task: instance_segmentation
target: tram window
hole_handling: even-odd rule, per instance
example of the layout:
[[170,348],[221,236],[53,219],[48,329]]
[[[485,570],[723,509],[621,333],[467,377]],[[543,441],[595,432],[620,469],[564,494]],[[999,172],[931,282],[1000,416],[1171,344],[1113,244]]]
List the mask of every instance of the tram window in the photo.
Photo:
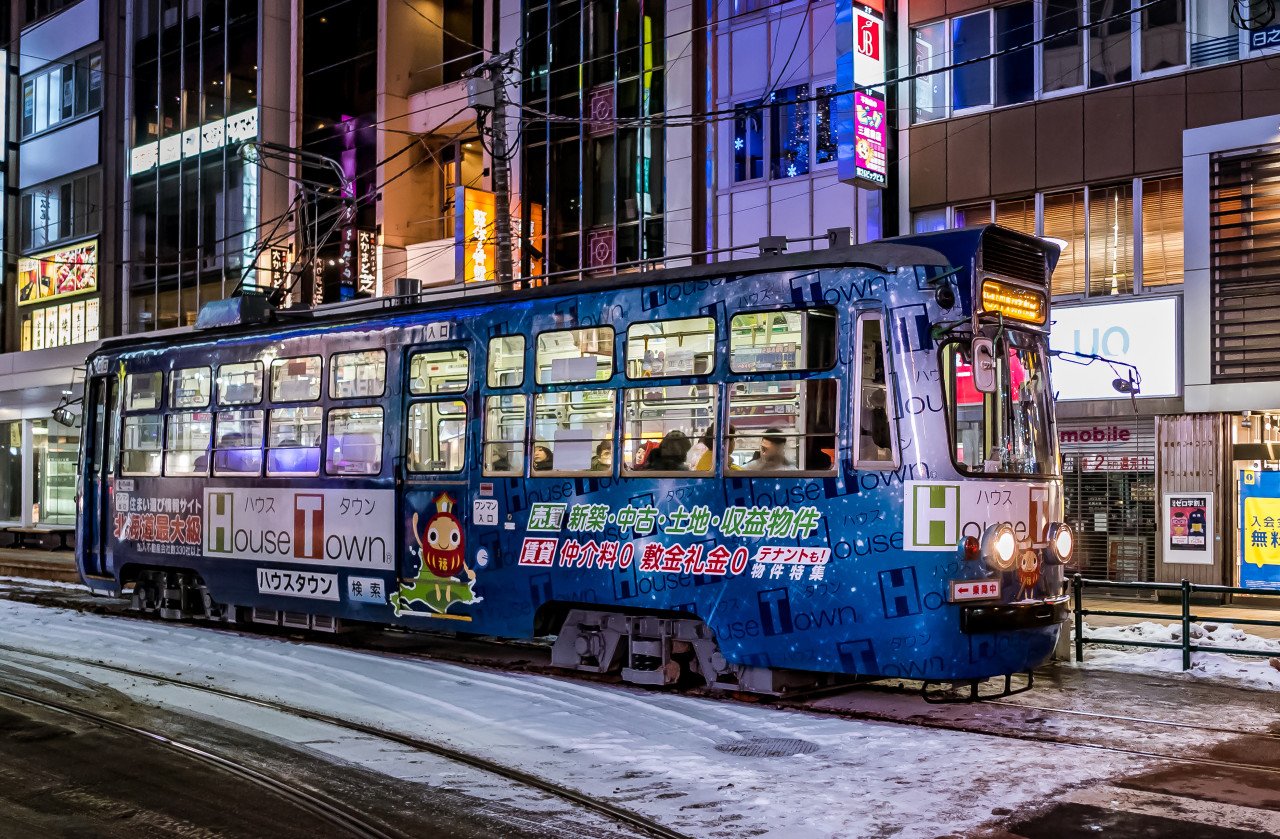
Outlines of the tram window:
[[180,476],[203,475],[208,474],[208,457],[212,428],[212,414],[205,412],[173,414],[167,417],[167,427],[164,470],[165,476]]
[[172,408],[187,408],[191,409],[208,408],[210,400],[212,376],[210,368],[206,367],[179,369],[172,374],[170,404]]
[[386,364],[386,351],[379,349],[366,351],[337,354],[332,358],[331,369],[330,396],[334,398],[374,398],[381,397],[385,390]]
[[833,472],[836,459],[837,383],[832,379],[812,379],[803,381],[743,382],[733,384],[729,399],[729,426],[726,446],[728,468],[772,473],[800,471],[811,472]]
[[531,475],[542,476],[559,473],[588,473],[608,469],[600,464],[607,451],[607,464],[612,462],[615,433],[615,400],[613,390],[581,390],[536,394],[534,435],[531,456]]
[[213,473],[218,476],[243,475],[260,475],[262,463],[263,412],[259,410],[237,411],[220,411],[216,417],[216,444],[213,459]]
[[521,393],[487,396],[484,426],[484,457],[483,474],[488,475],[522,475],[524,468],[524,453],[527,435],[526,419],[527,409],[527,397]]
[[714,369],[715,347],[715,320],[711,316],[685,319],[649,322],[633,324],[628,330],[626,348],[626,370],[628,378],[637,379],[654,377],[709,374]]
[[381,471],[382,447],[383,409],[375,405],[331,410],[329,414],[326,459],[326,472],[331,475],[376,475]]
[[407,466],[409,471],[415,473],[431,473],[458,472],[462,470],[465,456],[465,436],[467,424],[467,407],[465,402],[457,400],[414,403],[410,406],[408,420]]
[[158,476],[160,472],[162,452],[162,417],[158,415],[149,416],[126,416],[123,423],[121,469],[121,473],[126,476]]
[[464,349],[451,349],[415,353],[410,359],[410,373],[409,390],[412,395],[446,394],[466,392],[469,384],[469,352]]
[[490,339],[488,346],[488,362],[487,383],[490,388],[520,386],[524,380],[525,354],[525,337],[521,335],[501,336]]
[[318,407],[276,408],[270,411],[268,427],[267,473],[271,476],[292,476],[315,475],[319,472],[322,421],[322,409]]
[[736,373],[769,372],[830,369],[836,361],[836,316],[834,311],[818,309],[744,313],[733,316],[730,327],[730,369]]
[[322,360],[319,356],[277,359],[271,363],[271,398],[273,402],[307,402],[319,400],[321,388]]
[[857,407],[858,415],[855,419],[855,466],[893,466],[896,461],[889,410],[891,404],[886,371],[885,339],[882,317],[864,315],[857,320],[858,342],[858,388]]
[[261,402],[264,376],[262,362],[255,361],[246,363],[226,364],[219,367],[217,378],[218,401],[220,405],[253,405]]
[[543,332],[537,339],[536,378],[537,384],[551,384],[598,381],[607,381],[613,374],[614,330],[610,327],[592,327],[588,328]]
[[126,410],[131,411],[153,410],[160,407],[163,384],[163,374],[159,372],[153,373],[135,373],[126,375]]
[[626,473],[649,471],[669,471],[708,475],[714,470],[716,430],[716,391],[713,385],[634,388],[624,392],[623,466]]

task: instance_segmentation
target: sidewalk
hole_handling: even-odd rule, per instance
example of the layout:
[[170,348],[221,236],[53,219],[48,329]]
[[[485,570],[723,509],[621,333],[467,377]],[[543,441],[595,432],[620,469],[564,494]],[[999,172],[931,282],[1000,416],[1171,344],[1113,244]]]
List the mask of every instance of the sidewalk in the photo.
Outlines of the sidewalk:
[[72,583],[81,582],[75,564],[74,553],[69,551],[22,550],[4,548],[0,550],[0,576],[29,578]]
[[[1092,627],[1110,627],[1134,624],[1145,620],[1165,624],[1181,622],[1180,605],[1175,602],[1161,602],[1145,599],[1086,596],[1083,602],[1086,610],[1122,611],[1165,615],[1165,618],[1110,617],[1097,615],[1085,615],[1085,622]],[[1280,624],[1280,597],[1266,598],[1273,606],[1235,604],[1227,606],[1200,605],[1193,603],[1191,611],[1194,619],[1201,623],[1213,621],[1224,623],[1232,623],[1232,617],[1275,621]],[[1280,626],[1269,627],[1242,625],[1238,627],[1252,635],[1272,639],[1280,639]]]

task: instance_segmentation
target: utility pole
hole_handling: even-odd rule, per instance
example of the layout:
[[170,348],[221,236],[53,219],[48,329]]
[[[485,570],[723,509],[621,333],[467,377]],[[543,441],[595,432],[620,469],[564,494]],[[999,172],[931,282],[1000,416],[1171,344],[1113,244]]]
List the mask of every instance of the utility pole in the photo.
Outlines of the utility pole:
[[506,121],[507,91],[504,74],[514,59],[514,51],[494,55],[467,73],[468,104],[476,110],[478,123],[483,133],[485,117],[490,118],[487,132],[490,142],[492,184],[495,197],[495,219],[496,277],[499,287],[511,288],[514,278],[512,253],[510,164]]

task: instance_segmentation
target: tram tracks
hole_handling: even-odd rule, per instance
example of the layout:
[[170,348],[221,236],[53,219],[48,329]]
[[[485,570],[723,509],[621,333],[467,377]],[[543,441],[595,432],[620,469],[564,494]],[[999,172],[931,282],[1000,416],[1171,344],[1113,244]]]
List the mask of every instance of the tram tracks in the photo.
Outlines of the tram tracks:
[[[175,687],[245,704],[310,721],[426,753],[546,794],[640,832],[661,839],[690,839],[686,835],[631,810],[535,775],[449,746],[285,703],[241,694],[214,686],[71,655],[54,653],[0,643],[0,651],[32,658],[99,670]],[[41,705],[51,710],[70,714],[165,745],[233,772],[243,768],[244,778],[264,786],[273,783],[288,791],[284,782],[233,761],[155,732],[149,732],[86,710],[0,688],[0,695]],[[331,809],[333,823],[344,816],[344,808],[315,795],[315,802],[298,801],[323,817]],[[355,836],[388,837],[397,835],[382,832],[360,832],[359,818],[346,812],[349,826],[341,825]],[[378,829],[365,825],[371,831]]]
[[355,810],[319,793],[299,788],[284,780],[191,743],[179,740],[154,730],[123,722],[85,708],[0,687],[0,696],[18,702],[58,714],[77,718],[94,725],[160,746],[260,788],[314,816],[329,826],[360,839],[403,839],[403,834],[386,830]]

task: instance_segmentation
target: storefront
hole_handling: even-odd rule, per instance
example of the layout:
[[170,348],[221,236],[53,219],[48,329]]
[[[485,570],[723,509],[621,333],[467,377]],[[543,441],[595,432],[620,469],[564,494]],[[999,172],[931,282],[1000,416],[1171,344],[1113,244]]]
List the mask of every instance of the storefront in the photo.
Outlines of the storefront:
[[[80,428],[54,420],[53,413],[64,400],[76,401],[82,393],[82,367],[85,355],[93,345],[82,345],[0,356],[0,458],[0,525],[40,525],[70,527],[75,525],[75,500]],[[73,403],[70,411],[78,416],[81,406]]]
[[1053,378],[1057,401],[1058,435],[1063,462],[1065,514],[1077,536],[1076,567],[1085,577],[1123,581],[1146,581],[1156,579],[1158,517],[1156,419],[1159,414],[1180,413],[1178,296],[1150,296],[1110,302],[1055,306],[1051,346],[1062,353],[1053,363]]
[[1106,419],[1060,419],[1058,431],[1063,462],[1064,498],[1067,520],[1077,535],[1076,562],[1079,571],[1087,577],[1126,581],[1153,580],[1155,555],[1156,493],[1154,418],[1132,416]]

